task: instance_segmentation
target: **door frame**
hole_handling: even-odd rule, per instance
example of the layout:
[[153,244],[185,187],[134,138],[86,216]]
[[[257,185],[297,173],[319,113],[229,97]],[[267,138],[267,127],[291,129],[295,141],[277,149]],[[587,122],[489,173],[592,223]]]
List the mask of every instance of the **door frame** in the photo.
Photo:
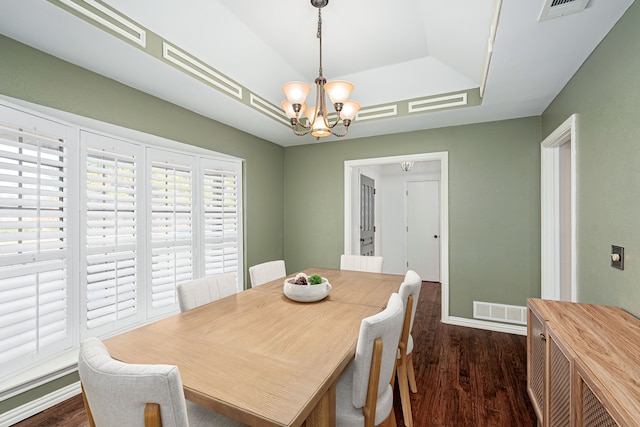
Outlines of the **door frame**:
[[427,161],[440,161],[440,238],[440,272],[441,294],[441,320],[445,323],[449,323],[449,226],[448,203],[448,152],[423,153],[411,155],[395,156],[364,159],[350,160],[344,162],[344,254],[352,254],[352,244],[351,240],[352,232],[352,199],[353,191],[351,177],[355,169],[370,166],[377,166],[389,164],[398,164],[404,161],[422,162]]
[[560,280],[562,269],[560,258],[560,180],[561,175],[560,148],[563,144],[570,142],[570,178],[571,182],[570,191],[571,195],[570,206],[571,225],[570,234],[570,293],[572,302],[577,302],[577,214],[577,116],[573,114],[541,142],[541,297],[547,299],[560,300]]

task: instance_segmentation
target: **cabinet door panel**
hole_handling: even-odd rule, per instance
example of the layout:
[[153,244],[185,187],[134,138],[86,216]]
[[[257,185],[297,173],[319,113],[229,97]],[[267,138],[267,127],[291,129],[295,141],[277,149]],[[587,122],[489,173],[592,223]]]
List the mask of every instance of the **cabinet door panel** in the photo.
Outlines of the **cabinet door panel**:
[[567,427],[571,425],[571,364],[570,359],[562,350],[558,345],[556,340],[551,331],[547,331],[547,337],[549,348],[549,419],[548,426],[553,427]]
[[584,427],[616,427],[618,425],[611,416],[604,406],[598,399],[589,387],[588,385],[583,382],[581,387],[582,391],[582,419]]
[[530,310],[528,312],[528,377],[528,391],[535,411],[539,421],[543,424],[542,422],[545,412],[545,385],[546,371],[545,367],[546,353],[546,340],[543,320],[537,317],[534,311]]

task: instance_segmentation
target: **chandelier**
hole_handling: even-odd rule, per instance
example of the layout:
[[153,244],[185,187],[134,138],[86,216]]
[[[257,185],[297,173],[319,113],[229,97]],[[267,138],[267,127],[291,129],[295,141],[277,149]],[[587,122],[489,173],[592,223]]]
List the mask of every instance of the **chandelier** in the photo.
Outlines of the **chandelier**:
[[[322,137],[333,135],[340,137],[345,136],[352,121],[361,107],[359,103],[348,98],[354,87],[351,83],[344,81],[335,81],[327,82],[323,76],[322,59],[322,28],[321,9],[328,4],[329,0],[310,0],[312,5],[318,9],[318,18],[317,37],[319,41],[319,75],[315,80],[316,90],[314,107],[307,107],[306,98],[312,87],[307,83],[295,81],[284,84],[282,90],[287,98],[280,104],[290,121],[294,135],[303,136],[311,133],[317,140]],[[325,92],[329,97],[337,115],[332,124],[328,117],[329,112],[326,107]],[[303,115],[307,117],[307,123],[301,120]],[[343,123],[341,127],[335,129],[339,123]]]

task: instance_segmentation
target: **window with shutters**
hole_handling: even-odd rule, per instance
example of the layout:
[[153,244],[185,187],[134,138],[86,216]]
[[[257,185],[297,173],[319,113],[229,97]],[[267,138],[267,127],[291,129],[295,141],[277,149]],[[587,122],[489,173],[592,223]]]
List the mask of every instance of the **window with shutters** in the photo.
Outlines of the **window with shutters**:
[[216,164],[203,162],[202,175],[203,190],[204,252],[204,262],[205,276],[231,271],[238,272],[238,255],[239,247],[237,239],[240,227],[240,221],[238,197],[239,193],[239,172],[234,164]]
[[212,274],[235,272],[239,290],[243,284],[241,181],[242,162],[238,159],[219,158],[212,152],[171,141],[159,140],[157,146],[127,138],[121,139],[69,124],[62,124],[0,104],[0,381],[62,354],[68,354],[88,336],[105,337],[178,312],[176,286],[182,282]]
[[0,378],[9,370],[17,370],[31,363],[42,354],[52,354],[71,345],[69,297],[69,279],[70,273],[68,256],[69,236],[69,160],[65,126],[29,117],[30,127],[25,128],[12,125],[3,120],[16,112],[7,111],[0,119]]
[[192,279],[194,270],[193,249],[193,173],[195,158],[157,150],[148,150],[150,167],[151,249],[151,310],[173,305],[177,302],[176,285]]
[[86,264],[84,268],[86,288],[85,297],[85,313],[86,329],[94,333],[119,329],[138,320],[140,299],[138,268],[138,204],[139,191],[137,167],[143,150],[140,146],[82,131],[81,138],[85,146],[85,163],[84,178],[86,201],[84,205],[84,211],[86,247]]

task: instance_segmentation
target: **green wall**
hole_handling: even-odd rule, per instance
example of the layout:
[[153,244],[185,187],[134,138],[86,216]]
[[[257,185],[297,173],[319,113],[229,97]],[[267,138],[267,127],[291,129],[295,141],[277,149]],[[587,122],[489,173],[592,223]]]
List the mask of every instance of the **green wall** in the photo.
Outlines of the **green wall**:
[[[283,257],[283,147],[240,131],[117,82],[86,70],[0,35],[0,94],[69,112],[94,119],[246,159],[243,167],[244,173],[245,247],[246,265]],[[249,280],[245,270],[245,284]]]
[[344,244],[344,161],[349,160],[421,153],[449,151],[449,198],[450,316],[472,318],[474,300],[525,306],[527,297],[540,296],[540,119],[536,117],[481,124],[437,129],[353,140],[328,142],[285,148],[285,258],[290,272],[312,266],[337,268]]
[[[635,2],[542,115],[543,135],[547,135],[572,114],[577,112],[577,261],[578,299],[582,302],[621,306],[635,315],[640,316],[640,225],[640,121],[637,114],[640,109],[640,33],[640,4]],[[612,244],[625,247],[625,267],[623,271],[611,267],[609,255]]]

